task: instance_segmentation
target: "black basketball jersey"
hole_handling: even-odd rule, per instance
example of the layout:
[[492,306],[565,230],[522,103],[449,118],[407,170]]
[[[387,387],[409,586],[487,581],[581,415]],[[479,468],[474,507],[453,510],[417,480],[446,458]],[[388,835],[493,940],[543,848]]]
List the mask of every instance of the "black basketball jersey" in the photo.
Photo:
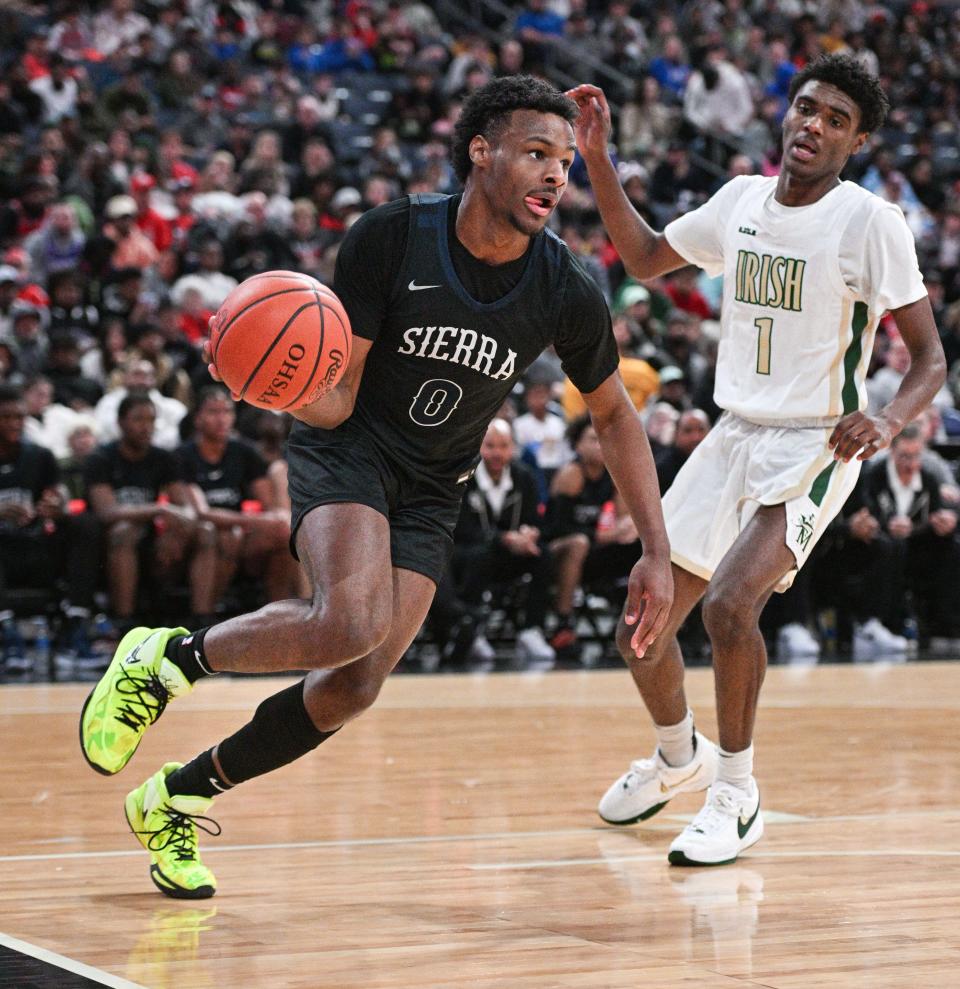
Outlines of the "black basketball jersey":
[[608,471],[604,469],[596,479],[591,479],[584,472],[584,484],[580,495],[574,499],[573,514],[573,520],[577,531],[591,536],[595,534],[598,522],[603,506],[614,498],[615,493],[613,483]]
[[[350,426],[360,426],[388,457],[399,460],[415,473],[454,483],[475,465],[485,429],[525,369],[547,346],[554,344],[567,374],[581,391],[593,391],[617,368],[618,356],[606,304],[600,291],[562,241],[546,229],[533,238],[522,267],[512,262],[518,273],[511,288],[493,301],[482,302],[469,293],[463,282],[497,279],[509,266],[488,266],[460,249],[456,265],[450,250],[460,196],[417,196],[370,211],[354,224],[339,253],[334,288],[344,304],[356,334],[372,340]],[[462,279],[456,267],[470,267]]]
[[[0,502],[19,504],[28,509],[33,510],[44,491],[55,486],[59,480],[58,466],[53,454],[49,449],[26,441],[21,441],[12,459],[0,461]],[[0,520],[0,532],[24,531],[12,523]],[[36,525],[42,524],[38,519]]]
[[230,439],[223,456],[218,462],[212,463],[203,458],[195,440],[188,441],[177,450],[177,457],[181,476],[184,481],[198,485],[204,493],[208,504],[211,508],[240,511],[243,500],[249,496],[251,483],[267,475],[267,464],[251,444],[240,440]]
[[121,453],[119,440],[99,447],[87,460],[85,475],[88,492],[93,484],[107,484],[112,488],[118,505],[142,505],[154,503],[166,486],[180,479],[173,454],[166,450],[151,446],[143,459],[134,461],[128,459]]

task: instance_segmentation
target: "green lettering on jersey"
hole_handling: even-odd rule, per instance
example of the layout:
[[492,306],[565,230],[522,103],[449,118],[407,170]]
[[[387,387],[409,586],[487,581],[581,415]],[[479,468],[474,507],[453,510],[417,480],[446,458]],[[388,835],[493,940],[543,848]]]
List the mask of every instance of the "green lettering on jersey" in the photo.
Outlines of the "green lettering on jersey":
[[737,256],[735,297],[738,301],[761,306],[799,312],[802,308],[802,290],[806,260],[765,254],[760,256],[750,251],[740,250]]

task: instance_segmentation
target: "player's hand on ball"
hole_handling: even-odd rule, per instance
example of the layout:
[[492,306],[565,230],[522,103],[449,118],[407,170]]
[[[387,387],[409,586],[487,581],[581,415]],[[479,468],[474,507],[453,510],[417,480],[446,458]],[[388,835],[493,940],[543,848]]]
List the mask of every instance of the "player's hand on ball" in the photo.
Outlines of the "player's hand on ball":
[[636,629],[631,639],[631,647],[638,657],[642,658],[649,647],[665,627],[673,601],[674,591],[673,577],[669,556],[661,559],[645,555],[634,565],[629,578],[628,593],[624,616],[627,626],[636,624]]
[[[213,360],[210,339],[208,338],[202,343],[202,358],[207,365],[208,372],[215,381],[222,383],[222,378],[217,369]],[[215,317],[211,316],[208,322],[208,327],[212,326],[213,321]],[[238,402],[239,398],[235,393],[231,393],[234,400]]]
[[827,444],[834,450],[834,459],[849,462],[856,454],[858,460],[865,461],[881,450],[888,448],[897,432],[882,414],[873,416],[858,411],[845,416],[835,427]]

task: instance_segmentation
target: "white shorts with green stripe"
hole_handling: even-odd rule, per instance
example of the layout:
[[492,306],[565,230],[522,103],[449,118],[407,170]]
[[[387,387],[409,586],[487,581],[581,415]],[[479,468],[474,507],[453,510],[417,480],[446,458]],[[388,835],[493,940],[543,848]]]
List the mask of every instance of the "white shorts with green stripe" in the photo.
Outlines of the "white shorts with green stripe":
[[809,427],[758,425],[726,412],[691,455],[664,496],[663,504],[673,563],[708,580],[760,506],[784,504],[787,522],[786,543],[796,559],[796,568],[787,573],[776,588],[785,592],[832,519],[838,514],[856,484],[862,464],[854,459],[847,463],[836,461],[827,443],[833,427]]

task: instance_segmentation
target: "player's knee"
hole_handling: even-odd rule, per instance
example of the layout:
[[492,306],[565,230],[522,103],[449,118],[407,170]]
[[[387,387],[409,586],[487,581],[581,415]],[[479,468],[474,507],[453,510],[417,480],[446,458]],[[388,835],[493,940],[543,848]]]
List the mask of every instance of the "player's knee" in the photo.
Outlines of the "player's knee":
[[218,535],[216,527],[210,521],[198,521],[196,525],[194,537],[197,548],[204,549],[209,549],[217,546]]
[[381,678],[364,673],[360,673],[350,667],[340,670],[334,688],[338,701],[338,714],[346,721],[357,717],[373,705],[379,695],[383,682]]
[[108,545],[110,549],[126,549],[134,547],[138,544],[143,534],[142,527],[126,521],[121,521],[112,524],[108,530]]
[[389,633],[391,622],[390,608],[373,599],[344,600],[333,594],[323,605],[311,607],[305,622],[304,643],[319,654],[314,661],[308,662],[308,667],[338,666],[369,655],[381,645]]
[[575,533],[569,537],[569,551],[570,555],[581,562],[586,559],[591,546],[589,537],[582,533]]
[[220,530],[217,537],[217,541],[219,555],[225,559],[230,560],[235,560],[239,558],[244,538],[244,532],[238,525],[233,527]]
[[670,637],[663,634],[649,646],[642,657],[638,657],[631,642],[636,630],[636,625],[628,626],[622,620],[618,623],[615,635],[615,640],[617,648],[624,661],[628,666],[638,664],[648,665],[655,663],[659,660]]
[[702,616],[705,629],[713,642],[735,640],[751,620],[751,610],[740,596],[722,587],[710,587],[703,600]]

